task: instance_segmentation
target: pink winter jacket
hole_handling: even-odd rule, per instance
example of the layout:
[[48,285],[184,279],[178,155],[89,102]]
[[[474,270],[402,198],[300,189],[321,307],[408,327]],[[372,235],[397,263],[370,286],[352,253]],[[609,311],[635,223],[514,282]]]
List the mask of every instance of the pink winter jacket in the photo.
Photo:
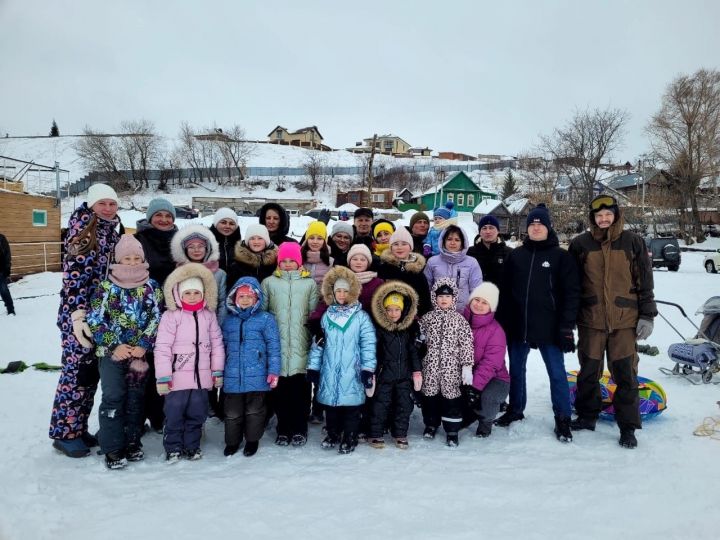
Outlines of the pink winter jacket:
[[496,378],[509,383],[510,378],[505,365],[506,337],[504,332],[498,322],[494,320],[494,313],[491,312],[485,315],[479,315],[473,314],[467,305],[463,313],[464,317],[468,320],[473,334],[474,352],[473,379],[473,386],[482,391],[491,379]]
[[[157,378],[172,376],[172,391],[191,389],[209,389],[213,388],[212,371],[220,372],[224,371],[225,353],[221,331],[215,312],[217,300],[217,287],[211,272],[198,263],[189,263],[178,268],[168,277],[164,286],[168,310],[162,315],[154,348],[154,361]],[[203,309],[193,312],[183,310],[180,306],[177,284],[184,279],[194,275],[201,278],[205,286],[205,297],[206,305]]]

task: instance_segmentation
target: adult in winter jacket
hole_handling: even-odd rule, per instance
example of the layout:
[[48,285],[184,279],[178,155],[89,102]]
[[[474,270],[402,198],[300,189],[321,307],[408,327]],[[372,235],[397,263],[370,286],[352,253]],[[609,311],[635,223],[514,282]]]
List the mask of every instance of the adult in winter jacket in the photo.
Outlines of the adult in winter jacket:
[[280,339],[276,321],[270,313],[261,310],[262,300],[262,291],[257,280],[251,277],[244,277],[239,279],[231,289],[226,299],[228,315],[222,327],[226,351],[224,375],[225,409],[225,456],[231,455],[237,452],[244,435],[247,442],[243,451],[245,456],[253,456],[258,448],[258,442],[263,435],[267,411],[267,393],[277,385],[280,371]]
[[317,400],[325,407],[327,431],[328,435],[323,443],[323,448],[333,448],[341,438],[340,453],[351,453],[356,446],[360,419],[360,406],[365,402],[365,388],[372,383],[372,376],[376,366],[376,339],[374,327],[369,316],[362,308],[359,302],[360,284],[352,271],[344,267],[332,268],[323,281],[322,290],[323,298],[328,307],[320,322],[326,338],[322,344],[313,344],[308,359],[307,371],[309,380],[319,385]]
[[334,265],[347,266],[347,255],[350,248],[353,243],[354,234],[354,230],[351,224],[346,221],[338,221],[333,224],[331,236],[328,240],[328,244],[332,256],[334,260]]
[[365,244],[371,251],[374,251],[374,243],[372,233],[372,226],[374,215],[371,208],[362,207],[357,209],[354,213],[353,225],[354,231],[352,244]]
[[510,378],[505,365],[506,339],[504,331],[494,318],[499,298],[499,288],[490,282],[485,281],[471,292],[468,303],[463,314],[471,327],[473,338],[474,360],[472,385],[468,389],[469,402],[466,410],[471,413],[470,420],[478,419],[477,437],[486,437],[491,434],[492,424],[509,392]]
[[590,230],[576,237],[570,244],[569,251],[578,263],[582,284],[581,303],[578,318],[578,355],[580,364],[575,405],[578,416],[571,424],[572,430],[593,429],[601,411],[602,401],[599,380],[602,376],[604,365],[603,357],[607,354],[607,364],[617,388],[613,396],[615,417],[621,433],[619,444],[630,449],[638,446],[634,431],[641,428],[637,375],[639,359],[636,350],[636,340],[649,338],[657,311],[654,299],[652,266],[643,239],[633,232],[624,230],[624,218],[616,199],[601,193],[590,202]]
[[470,385],[472,381],[473,352],[471,330],[465,318],[455,309],[459,290],[454,280],[449,278],[439,278],[431,290],[431,301],[434,309],[421,318],[419,324],[426,341],[427,353],[423,360],[422,379],[422,410],[425,427],[424,437],[430,439],[434,438],[441,421],[446,433],[448,446],[458,446],[458,432],[462,424],[462,412],[461,385]]
[[209,228],[218,243],[219,249],[219,264],[221,269],[227,273],[234,259],[235,245],[241,241],[241,235],[239,227],[237,214],[230,208],[224,207],[217,210],[213,217],[213,225]]
[[424,273],[430,289],[438,279],[446,277],[455,280],[459,291],[456,308],[459,312],[463,311],[467,303],[469,293],[483,281],[483,276],[478,263],[475,259],[467,255],[469,245],[467,235],[463,229],[455,225],[451,225],[440,232],[439,241],[440,253],[429,258]]
[[390,281],[380,286],[373,295],[371,312],[376,328],[377,347],[376,388],[373,396],[368,443],[378,449],[384,446],[383,433],[389,417],[391,435],[400,449],[408,448],[407,436],[410,416],[413,409],[412,391],[420,391],[422,380],[422,367],[419,348],[419,326],[416,320],[418,301],[417,293],[406,284],[398,281]]
[[511,384],[510,389],[510,403],[508,411],[496,421],[497,425],[506,426],[515,421],[523,419],[527,400],[526,381],[526,363],[530,348],[539,348],[550,380],[551,397],[555,421],[555,435],[562,443],[571,441],[570,423],[571,407],[563,354],[575,351],[573,331],[578,311],[580,290],[577,266],[573,257],[559,246],[557,235],[553,229],[549,212],[544,205],[539,205],[528,214],[527,223],[528,236],[522,245],[511,252],[506,261],[506,277],[500,301],[507,302],[507,317],[511,322],[505,330],[508,335]]
[[512,249],[499,237],[499,222],[493,215],[485,215],[480,221],[478,225],[479,233],[475,240],[474,245],[469,248],[467,254],[476,259],[480,266],[484,281],[488,281],[499,286],[502,282],[504,271],[504,263]]
[[87,201],[75,210],[70,217],[64,244],[65,257],[62,264],[63,274],[57,323],[61,333],[62,353],[62,369],[53,404],[49,433],[54,447],[69,457],[83,457],[90,454],[89,447],[97,445],[96,439],[88,434],[88,422],[99,378],[97,358],[94,353],[90,330],[85,319],[91,299],[101,281],[107,276],[115,247],[120,238],[120,220],[117,215],[118,197],[112,188],[103,184],[93,184],[88,191]]
[[430,219],[424,212],[418,211],[411,216],[409,226],[407,227],[413,239],[413,252],[418,253],[427,258],[432,255],[430,244],[426,240],[430,227]]
[[250,224],[245,231],[245,239],[235,244],[234,260],[231,264],[228,273],[228,283],[234,283],[241,277],[247,276],[256,278],[260,283],[274,272],[277,267],[277,254],[278,248],[272,242],[265,226],[258,224]]
[[166,278],[174,269],[176,265],[173,260],[170,247],[173,236],[178,230],[175,224],[176,212],[171,202],[161,198],[156,198],[150,201],[146,211],[146,218],[137,222],[137,231],[134,235],[142,244],[146,259],[150,266],[150,276],[162,286]]
[[0,234],[0,295],[5,305],[8,315],[15,315],[14,303],[8,286],[8,282],[11,274],[11,252],[9,244],[6,238],[3,234]]
[[285,242],[298,242],[288,235],[290,226],[290,220],[287,211],[279,204],[270,202],[262,206],[258,212],[259,219],[259,223],[267,228],[270,239],[274,245],[278,246]]
[[422,316],[432,309],[429,286],[423,271],[426,265],[426,260],[422,255],[412,252],[412,237],[406,229],[401,226],[392,236],[390,240],[391,247],[384,252],[380,259],[381,263],[378,268],[378,277],[386,281],[391,280],[398,280],[407,284],[417,292],[419,299],[418,316]]

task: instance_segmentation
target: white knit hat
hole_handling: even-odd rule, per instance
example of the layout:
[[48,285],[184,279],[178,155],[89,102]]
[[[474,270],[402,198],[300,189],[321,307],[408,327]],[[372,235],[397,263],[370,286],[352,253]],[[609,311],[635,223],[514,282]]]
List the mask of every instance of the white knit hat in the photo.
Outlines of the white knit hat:
[[499,290],[497,286],[490,282],[484,281],[472,291],[468,299],[468,303],[474,298],[481,298],[487,301],[490,306],[492,312],[496,312],[499,300]]
[[213,217],[213,225],[217,227],[219,221],[225,219],[229,219],[235,222],[237,226],[238,221],[238,217],[234,210],[227,207],[223,207],[218,209],[215,213]]
[[203,282],[200,278],[196,277],[191,277],[181,281],[178,285],[178,291],[181,297],[184,292],[191,290],[195,290],[199,291],[204,294],[204,289]]
[[88,208],[92,208],[92,206],[100,200],[105,199],[110,199],[118,203],[118,196],[114,189],[106,184],[97,183],[90,186],[87,197],[87,204]]
[[403,242],[408,243],[411,247],[414,245],[414,241],[410,232],[403,226],[399,226],[396,230],[391,236],[389,242],[391,246],[397,242]]
[[348,252],[347,257],[348,263],[354,256],[359,255],[365,258],[368,262],[368,266],[372,265],[373,261],[372,255],[369,249],[366,245],[362,244],[356,244],[352,245]]
[[265,241],[267,248],[272,244],[269,235],[267,228],[263,225],[255,223],[256,224],[250,224],[247,228],[244,235],[245,241],[249,241],[251,237],[256,236],[262,237]]

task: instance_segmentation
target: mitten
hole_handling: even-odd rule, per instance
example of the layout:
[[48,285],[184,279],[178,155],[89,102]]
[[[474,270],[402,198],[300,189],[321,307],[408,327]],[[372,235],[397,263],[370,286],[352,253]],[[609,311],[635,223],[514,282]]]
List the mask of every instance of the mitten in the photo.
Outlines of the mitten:
[[213,371],[212,374],[212,379],[214,388],[222,388],[223,384],[223,372],[221,371]]
[[644,319],[640,318],[638,322],[636,329],[637,340],[644,340],[648,338],[652,333],[654,326],[653,320]]
[[164,396],[170,393],[172,386],[172,377],[168,376],[166,377],[162,377],[157,379],[156,386],[157,392],[160,396]]
[[310,382],[316,385],[318,385],[320,381],[320,372],[316,370],[308,369],[306,373],[306,379]]
[[461,374],[462,382],[463,385],[471,385],[473,381],[473,377],[472,366],[464,366],[463,365]]
[[413,382],[413,388],[415,392],[419,392],[421,390],[422,386],[423,379],[422,376],[422,372],[418,371],[417,372],[413,372],[412,378]]
[[72,312],[71,317],[73,329],[73,334],[78,342],[85,348],[93,348],[92,337],[92,333],[86,321],[86,311],[81,309]]
[[369,389],[373,387],[373,380],[374,376],[373,372],[363,370],[362,372],[361,370],[361,380],[363,384],[363,386],[367,389]]
[[465,401],[467,408],[472,411],[477,413],[477,411],[481,410],[481,402],[482,392],[474,387],[472,386],[464,386],[463,389],[463,397]]
[[572,329],[561,329],[558,333],[557,340],[557,344],[560,349],[563,353],[570,353],[576,351],[575,346],[574,337]]
[[278,383],[279,379],[278,375],[273,374],[269,374],[267,377],[267,382],[269,385],[271,389],[272,389],[276,388]]
[[89,362],[80,361],[78,364],[76,380],[79,387],[92,387],[97,385],[100,379],[98,362],[98,358],[94,356]]
[[432,254],[432,246],[429,244],[423,244],[423,255],[425,258],[429,258]]

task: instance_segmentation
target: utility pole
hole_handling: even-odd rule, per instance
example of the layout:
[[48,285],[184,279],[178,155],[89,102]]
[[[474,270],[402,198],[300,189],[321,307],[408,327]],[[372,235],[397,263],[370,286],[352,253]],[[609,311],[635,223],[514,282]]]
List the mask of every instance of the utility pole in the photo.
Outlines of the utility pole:
[[54,167],[56,179],[56,206],[60,206],[61,200],[60,181],[60,177],[59,162],[55,160],[55,167]]
[[370,157],[368,163],[367,180],[367,184],[368,188],[367,191],[368,207],[372,209],[372,200],[373,178],[373,165],[376,149],[377,134],[374,134],[372,140]]

